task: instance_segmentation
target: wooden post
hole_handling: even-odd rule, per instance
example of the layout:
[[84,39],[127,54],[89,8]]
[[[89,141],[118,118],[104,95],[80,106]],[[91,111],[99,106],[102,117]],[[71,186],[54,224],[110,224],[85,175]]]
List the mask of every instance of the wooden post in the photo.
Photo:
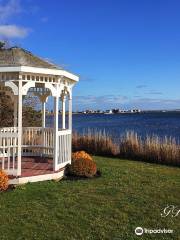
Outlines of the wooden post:
[[18,104],[18,100],[17,96],[14,96],[14,127],[17,127],[17,123],[18,119],[17,118]]
[[65,102],[66,98],[63,94],[61,98],[62,104],[62,129],[66,129],[66,125],[65,122],[66,118],[65,113],[66,115],[65,108]]
[[21,146],[22,142],[22,81],[20,78],[19,82],[18,93],[18,151],[17,168],[17,175],[20,176],[21,174],[21,158],[22,152],[21,154],[22,148]]
[[72,130],[72,98],[70,95],[69,100],[69,111],[68,109],[69,113],[69,122],[68,120],[69,127],[68,125],[69,130]]
[[34,95],[40,98],[38,99],[42,102],[41,103],[42,108],[41,106],[42,120],[42,128],[45,128],[46,122],[46,103],[48,99],[49,94],[47,94],[43,93],[42,95],[37,93]]
[[46,146],[45,139],[45,132],[46,118],[45,120],[46,116],[46,102],[42,100],[42,139],[43,151],[42,151],[44,155],[46,153],[45,144]]
[[45,135],[46,119],[46,103],[48,99],[49,94],[40,94],[36,93],[36,96],[38,96],[41,102],[41,106],[42,106],[41,110],[42,116],[42,142],[43,150],[43,154],[46,154],[47,152],[46,148],[45,150],[46,143],[47,145],[45,138],[46,140]]
[[46,102],[44,101],[42,101],[42,128],[45,128],[46,122]]
[[59,152],[58,145],[58,115],[59,105],[58,107],[59,103],[59,96],[54,96],[54,158],[53,165],[54,171],[57,171],[58,169],[58,150]]

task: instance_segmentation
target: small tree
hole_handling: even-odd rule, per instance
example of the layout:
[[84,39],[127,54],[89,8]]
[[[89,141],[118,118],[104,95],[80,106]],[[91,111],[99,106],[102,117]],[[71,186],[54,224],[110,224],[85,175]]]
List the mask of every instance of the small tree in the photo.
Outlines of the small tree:
[[40,109],[38,107],[40,104],[39,98],[30,94],[28,94],[28,95],[24,97],[23,104],[23,127],[40,127],[41,125],[41,111],[36,109]]
[[[32,97],[32,98],[27,96],[24,100],[23,109],[23,113],[22,111],[23,117],[23,126],[26,127],[37,127],[41,126],[41,111],[36,110],[36,106],[40,103],[38,103],[38,99],[36,97]],[[0,93],[0,127],[8,127],[13,126],[13,120],[14,106],[12,100],[7,96],[3,93]]]
[[6,127],[13,126],[13,104],[11,99],[3,93],[0,93],[0,127]]
[[0,49],[3,49],[5,46],[5,42],[0,41]]

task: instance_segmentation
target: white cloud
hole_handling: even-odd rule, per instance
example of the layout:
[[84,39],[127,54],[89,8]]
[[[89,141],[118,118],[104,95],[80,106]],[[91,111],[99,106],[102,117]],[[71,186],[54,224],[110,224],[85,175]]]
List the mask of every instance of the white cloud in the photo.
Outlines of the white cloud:
[[[14,16],[18,14],[22,11],[20,4],[20,1],[18,0],[11,0],[7,1],[0,1],[0,23],[3,23]],[[2,4],[5,2],[6,2],[6,4]]]
[[75,99],[74,103],[76,107],[76,108],[83,109],[89,108],[92,109],[106,109],[117,108],[126,109],[137,108],[150,110],[151,109],[175,109],[179,108],[180,104],[180,99],[152,98],[143,98],[139,96],[135,96],[134,98],[130,98],[126,96],[116,95],[107,95],[97,96],[90,95],[86,96],[75,96],[74,99]]
[[120,105],[128,103],[129,101],[128,97],[119,95],[107,95],[97,96],[89,95],[87,96],[75,96],[75,104],[79,106],[79,107],[83,109],[84,108],[103,108],[101,109],[107,108],[111,108],[120,107]]
[[5,39],[19,38],[23,38],[27,36],[30,31],[29,28],[24,28],[26,27],[19,26],[13,23],[14,24],[10,24],[11,19],[12,20],[17,16],[23,13],[24,12],[21,6],[21,0],[0,0],[0,38]]
[[0,25],[0,37],[5,38],[23,38],[27,36],[30,30],[27,28],[22,27],[14,25]]

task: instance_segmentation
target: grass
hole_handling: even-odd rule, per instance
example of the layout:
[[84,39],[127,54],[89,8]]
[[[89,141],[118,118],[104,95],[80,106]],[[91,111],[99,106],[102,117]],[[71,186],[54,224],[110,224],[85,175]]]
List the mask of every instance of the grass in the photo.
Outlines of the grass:
[[[124,239],[128,240],[143,239],[178,239],[180,226],[179,217],[174,218],[170,217],[164,218],[160,216],[163,208],[169,204],[179,205],[180,193],[179,189],[180,183],[179,172],[178,168],[156,165],[146,163],[100,157],[95,157],[98,166],[102,171],[102,177],[88,180],[79,180],[75,181],[65,180],[58,182],[51,181],[28,184],[17,188],[13,191],[6,192],[0,194],[0,240],[6,239],[10,240],[19,239],[48,239],[83,240],[90,239],[94,240],[99,239],[117,240]],[[137,237],[134,233],[134,229],[138,226],[149,228],[166,228],[174,230],[174,234],[167,234],[153,235],[147,234],[142,237]]]

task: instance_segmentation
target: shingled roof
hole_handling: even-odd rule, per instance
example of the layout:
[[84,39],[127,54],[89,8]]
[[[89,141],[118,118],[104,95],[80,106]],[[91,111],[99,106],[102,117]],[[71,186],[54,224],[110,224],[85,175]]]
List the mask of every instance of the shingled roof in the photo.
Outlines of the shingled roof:
[[5,49],[0,49],[0,67],[5,67],[22,66],[26,66],[42,68],[55,69],[63,69],[57,65],[54,64],[49,62],[46,60],[41,58],[34,55],[30,52],[24,49],[17,47],[11,47],[13,48]]

